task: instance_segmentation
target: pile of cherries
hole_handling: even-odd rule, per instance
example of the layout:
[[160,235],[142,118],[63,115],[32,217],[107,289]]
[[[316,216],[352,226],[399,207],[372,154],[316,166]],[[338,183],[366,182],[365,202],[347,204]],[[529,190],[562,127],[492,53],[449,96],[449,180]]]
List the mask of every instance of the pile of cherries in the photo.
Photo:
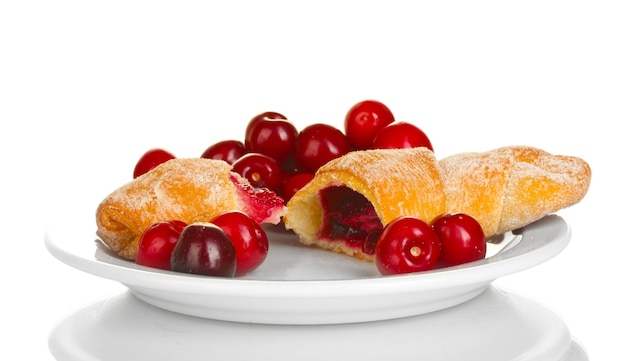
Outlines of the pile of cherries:
[[375,246],[375,264],[382,275],[389,275],[411,273],[458,265],[482,259],[486,256],[486,239],[481,226],[472,216],[461,213],[444,214],[436,218],[429,224],[417,218],[408,216],[400,217],[392,221],[385,226]]
[[[220,141],[208,147],[202,154],[202,158],[222,160],[230,164],[233,170],[245,178],[255,187],[269,189],[287,201],[301,188],[311,180],[315,172],[326,163],[355,150],[424,147],[434,150],[430,141],[422,130],[411,123],[397,121],[389,108],[378,100],[365,100],[352,106],[345,116],[343,130],[327,124],[316,123],[299,130],[282,114],[275,112],[264,112],[252,118],[247,125],[243,141],[234,139]],[[264,229],[242,212],[228,212],[207,223],[186,224],[176,220],[160,222],[147,229],[142,236],[136,260],[138,264],[181,272],[217,276],[241,276],[257,268],[265,259],[268,249],[268,241]],[[472,261],[485,257],[485,238],[477,222],[467,215],[443,215],[430,225],[411,217],[402,217],[388,224],[383,231],[376,246],[376,264],[381,273],[385,275],[420,271]],[[147,151],[138,161],[132,175],[136,178],[175,156],[164,149],[157,148]]]
[[269,245],[266,233],[258,223],[241,211],[228,211],[217,216],[209,222],[187,224],[178,220],[163,221],[154,224],[144,231],[140,239],[139,245],[135,262],[142,265],[171,271],[209,276],[226,277],[242,276],[252,271],[262,264],[268,253]]
[[[320,123],[311,124],[300,130],[281,113],[270,111],[255,115],[247,125],[242,140],[230,139],[217,142],[211,145],[202,153],[201,157],[222,160],[232,165],[233,170],[249,180],[254,187],[265,187],[279,195],[287,202],[295,192],[308,182],[322,165],[353,150],[425,147],[433,150],[430,140],[420,128],[408,122],[397,121],[389,108],[380,101],[366,100],[351,106],[345,117],[343,130],[328,124]],[[134,177],[141,175],[164,161],[175,158],[173,154],[163,149],[152,149],[144,154],[135,167]]]

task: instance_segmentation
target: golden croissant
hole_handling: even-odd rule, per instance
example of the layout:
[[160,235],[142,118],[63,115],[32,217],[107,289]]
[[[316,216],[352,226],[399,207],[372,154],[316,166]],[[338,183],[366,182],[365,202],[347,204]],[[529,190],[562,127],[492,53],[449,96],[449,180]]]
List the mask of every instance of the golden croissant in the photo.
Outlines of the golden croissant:
[[170,160],[115,190],[100,203],[96,211],[97,234],[110,249],[121,257],[132,260],[136,255],[140,238],[144,231],[154,223],[169,220],[179,220],[187,223],[198,222],[208,222],[221,213],[233,210],[239,210],[245,212],[258,222],[278,224],[284,212],[284,202],[272,192],[253,188],[248,181],[231,171],[231,167],[227,162],[200,158]]
[[366,260],[373,260],[374,245],[383,226],[399,216],[413,216],[429,222],[443,213],[465,213],[473,217],[480,223],[487,238],[525,226],[547,215],[577,203],[584,197],[590,184],[591,170],[585,161],[577,157],[554,155],[533,147],[511,146],[478,153],[462,153],[438,160],[430,150],[423,148],[355,151],[328,163],[319,169],[312,181],[295,194],[287,205],[287,212],[283,218],[286,228],[295,231],[301,242]]

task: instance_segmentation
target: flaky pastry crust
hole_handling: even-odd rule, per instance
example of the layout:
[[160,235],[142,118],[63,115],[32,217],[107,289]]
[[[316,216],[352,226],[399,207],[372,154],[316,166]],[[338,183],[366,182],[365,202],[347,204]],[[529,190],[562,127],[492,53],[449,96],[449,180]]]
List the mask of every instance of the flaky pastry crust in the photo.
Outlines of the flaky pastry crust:
[[[189,224],[195,222],[209,222],[220,213],[233,210],[247,211],[250,202],[246,197],[250,192],[246,192],[247,181],[231,171],[231,166],[223,161],[200,158],[180,159],[168,161],[114,191],[101,202],[96,211],[97,234],[110,249],[121,257],[133,260],[136,255],[140,237],[147,228],[158,221],[179,220]],[[268,208],[268,213],[255,219],[259,222],[277,223],[285,210],[281,199],[280,207]]]
[[345,186],[365,196],[372,204],[383,225],[400,216],[415,216],[428,222],[446,210],[446,200],[438,163],[433,153],[425,147],[408,149],[355,151],[327,163],[318,170],[313,180],[295,194],[287,204],[287,212],[283,219],[286,228],[293,230],[304,244],[317,246],[363,259],[371,260],[373,256],[347,246],[343,242],[321,239],[318,234],[323,222],[324,215],[319,195],[320,190],[332,185]]
[[554,155],[537,148],[525,146],[508,146],[484,152],[462,153],[439,160],[447,198],[447,211],[451,213],[467,213],[478,220],[487,238],[523,227],[548,215],[575,204],[582,200],[589,188],[591,177],[591,170],[588,164],[580,158],[572,156]]
[[424,148],[384,150],[369,150],[352,152],[321,167],[312,181],[298,192],[287,205],[288,211],[284,219],[286,227],[296,233],[302,243],[316,246],[368,260],[374,259],[371,255],[365,255],[348,247],[344,243],[320,238],[319,233],[325,214],[319,200],[320,190],[330,185],[344,185],[362,194],[372,203],[383,225],[400,216],[414,216],[427,222],[444,213],[466,213],[479,221],[487,238],[520,228],[580,201],[585,195],[590,185],[591,173],[589,165],[582,159],[570,156],[554,155],[534,147],[522,146],[511,146],[478,153],[461,153],[437,161],[432,152]]

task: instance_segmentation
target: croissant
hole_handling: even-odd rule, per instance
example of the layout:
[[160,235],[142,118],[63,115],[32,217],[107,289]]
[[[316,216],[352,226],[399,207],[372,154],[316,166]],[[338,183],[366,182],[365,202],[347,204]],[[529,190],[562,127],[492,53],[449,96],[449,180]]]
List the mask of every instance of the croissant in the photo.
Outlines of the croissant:
[[327,163],[317,171],[314,178],[294,195],[287,204],[287,212],[283,218],[285,228],[293,230],[303,244],[316,246],[355,257],[364,260],[373,260],[375,242],[382,231],[383,226],[399,216],[408,215],[420,218],[428,222],[446,211],[446,198],[440,169],[434,154],[426,148],[355,151]]
[[488,238],[529,224],[547,215],[579,202],[588,190],[591,174],[590,166],[581,158],[553,155],[534,147],[515,146],[501,148],[481,153],[462,153],[437,161],[433,153],[425,148],[356,151],[330,162],[318,170],[313,180],[294,195],[287,205],[287,212],[283,218],[285,228],[293,230],[304,244],[317,246],[365,260],[372,261],[375,243],[383,227],[398,216],[414,216],[427,222],[444,213],[466,213],[477,219]]
[[510,146],[479,153],[463,153],[447,157],[439,161],[447,199],[447,213],[465,213],[474,217],[481,225],[487,238],[520,228],[559,210],[578,203],[587,193],[591,178],[591,167],[582,159],[572,156],[554,155],[540,149],[524,146]]
[[277,224],[285,211],[283,200],[267,189],[254,189],[246,179],[231,171],[231,166],[223,161],[200,158],[180,159],[168,160],[150,171],[115,190],[100,203],[96,211],[97,234],[112,251],[121,257],[131,260],[135,259],[140,238],[145,229],[157,222],[176,219],[187,223],[209,221],[222,212],[233,210],[243,211],[260,223],[270,223]]

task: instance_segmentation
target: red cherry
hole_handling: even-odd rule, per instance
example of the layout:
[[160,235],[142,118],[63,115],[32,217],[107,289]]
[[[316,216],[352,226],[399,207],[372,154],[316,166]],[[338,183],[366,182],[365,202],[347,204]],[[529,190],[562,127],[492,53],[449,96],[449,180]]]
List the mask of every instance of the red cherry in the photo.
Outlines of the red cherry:
[[422,220],[413,217],[405,216],[396,219],[387,224],[384,228],[375,248],[375,259],[376,265],[381,274],[386,275],[402,274],[430,270],[434,269],[440,252],[440,243],[436,234],[430,226]]
[[137,264],[166,270],[170,270],[170,259],[174,248],[179,238],[181,232],[186,227],[186,223],[178,220],[170,220],[172,221],[157,222],[146,229],[141,236],[135,261]]
[[314,173],[317,169],[331,160],[344,155],[350,151],[350,145],[346,136],[338,129],[329,125],[319,123],[310,125],[301,130],[296,142],[295,151],[295,160],[297,168],[303,172]]
[[232,165],[236,160],[242,156],[247,153],[246,149],[244,145],[241,141],[235,140],[225,140],[216,143],[212,145],[205,150],[201,156],[203,158],[219,160],[223,160]]
[[296,127],[290,121],[283,119],[270,119],[266,118],[257,121],[245,134],[245,147],[250,152],[260,153],[274,158],[277,162],[281,163],[286,160],[293,150],[294,144],[298,134]]
[[257,123],[267,120],[276,119],[288,119],[283,114],[276,112],[271,111],[268,111],[258,114],[252,118],[250,120],[247,125],[244,135],[246,135],[250,133],[251,132],[253,127],[255,127]]
[[432,145],[428,137],[421,129],[414,125],[406,122],[397,122],[388,125],[380,129],[373,141],[371,147],[377,149],[393,149],[404,148],[427,147],[432,151],[433,149]]
[[347,113],[344,122],[344,127],[345,133],[351,145],[357,149],[367,149],[371,148],[372,141],[380,129],[391,123],[395,120],[394,116],[389,108],[381,102],[374,100],[365,100],[354,105]]
[[172,271],[210,276],[227,277],[234,277],[236,270],[236,253],[233,243],[222,229],[215,225],[210,223],[194,223],[187,226],[181,233],[178,241],[173,251],[170,262]]
[[144,174],[153,169],[162,163],[175,158],[173,154],[163,149],[155,148],[149,150],[145,153],[140,158],[136,164],[133,174],[133,178],[136,178]]
[[284,175],[284,178],[282,196],[285,202],[289,201],[295,193],[313,179],[314,174],[310,173],[297,173],[289,175]]
[[440,239],[441,247],[441,252],[438,263],[438,267],[444,267],[456,265],[483,259],[486,254],[486,239],[481,225],[472,217],[466,214],[460,213],[455,214],[446,214],[438,217],[432,222],[431,226]]
[[221,228],[232,241],[236,251],[236,271],[235,276],[241,276],[250,272],[259,267],[263,262],[267,255],[269,245],[267,235],[261,226],[251,218],[244,213],[239,211],[230,211],[217,216],[210,222]]
[[247,179],[254,188],[267,188],[277,193],[282,189],[282,172],[279,164],[271,157],[258,153],[247,153],[232,164],[232,170]]

